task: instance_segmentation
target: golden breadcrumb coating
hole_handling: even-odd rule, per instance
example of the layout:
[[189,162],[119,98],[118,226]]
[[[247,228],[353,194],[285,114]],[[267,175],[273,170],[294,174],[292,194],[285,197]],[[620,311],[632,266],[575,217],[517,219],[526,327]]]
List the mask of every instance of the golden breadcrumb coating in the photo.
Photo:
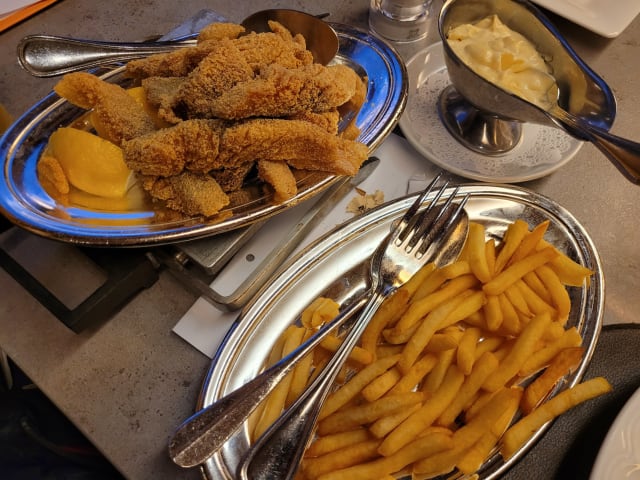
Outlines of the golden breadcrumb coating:
[[70,185],[62,167],[57,159],[49,155],[44,155],[39,160],[36,167],[37,172],[40,182],[45,183],[52,187],[57,192],[64,195],[69,193],[70,189]]
[[288,165],[282,161],[258,160],[257,165],[259,178],[274,188],[274,195],[273,200],[278,203],[285,201],[293,197],[297,192],[296,180]]
[[337,109],[335,109],[322,112],[316,112],[306,111],[298,113],[286,118],[288,119],[293,120],[303,120],[319,126],[332,135],[337,135],[340,118],[340,115]]
[[252,117],[277,117],[290,116],[306,111],[319,112],[332,109],[347,102],[355,93],[358,79],[354,71],[347,67],[340,65],[326,67],[318,64],[313,64],[294,69],[290,69],[275,65],[267,67],[255,79],[239,83],[217,97],[210,97],[199,99],[201,111],[210,116],[228,119],[240,119]]
[[144,175],[154,175],[167,176],[179,174],[185,169],[197,172],[205,173],[215,168],[221,168],[225,166],[218,161],[220,135],[223,129],[223,122],[215,119],[209,120],[188,120],[171,127],[163,129],[129,140],[123,144],[123,153],[125,162],[129,168]]
[[318,126],[302,120],[268,119],[255,119],[236,124],[224,130],[220,143],[219,161],[225,164],[232,165],[253,161],[263,160],[284,161],[294,168],[321,171],[342,175],[354,175],[368,155],[368,147],[358,142],[343,139],[330,134]]
[[151,194],[154,199],[163,201],[164,206],[187,215],[201,215],[210,216],[216,214],[230,202],[229,198],[214,179],[208,175],[185,171],[180,174],[168,177],[141,176],[142,187]]
[[156,129],[153,120],[140,104],[120,86],[102,80],[94,75],[83,72],[75,72],[65,75],[54,87],[55,92],[76,106],[86,109],[93,109],[102,127],[107,140],[120,146],[123,141],[149,133]]
[[213,40],[219,41],[226,39],[235,39],[245,32],[245,28],[241,25],[233,23],[227,23],[222,22],[218,23],[213,23],[205,27],[198,33],[197,42],[202,43],[206,41]]
[[169,52],[156,54],[140,59],[135,59],[128,62],[126,66],[126,72],[127,76],[140,79],[152,76],[157,76],[178,77],[185,76],[197,66],[218,44],[218,40],[208,40],[191,47],[187,47]]

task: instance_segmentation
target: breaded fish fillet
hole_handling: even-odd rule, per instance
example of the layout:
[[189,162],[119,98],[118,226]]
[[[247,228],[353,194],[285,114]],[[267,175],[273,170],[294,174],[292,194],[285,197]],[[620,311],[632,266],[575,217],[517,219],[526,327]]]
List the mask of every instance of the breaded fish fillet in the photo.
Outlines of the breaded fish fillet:
[[145,178],[141,185],[155,198],[163,200],[165,205],[169,208],[190,216],[202,215],[207,216],[215,215],[223,208],[229,204],[229,198],[211,176],[186,171],[170,177],[155,178],[151,177]]
[[267,67],[254,79],[238,83],[218,96],[211,97],[199,92],[188,92],[193,96],[185,101],[189,114],[200,116],[211,116],[228,119],[242,119],[252,117],[280,117],[294,115],[305,111],[320,112],[332,109],[347,102],[356,93],[357,83],[361,80],[352,69],[342,65],[336,65],[327,67],[317,64],[313,64],[294,69],[290,69],[275,65]]
[[219,159],[219,145],[220,137],[224,129],[224,122],[215,119],[207,120],[188,120],[171,127],[159,130],[124,142],[123,147],[124,160],[129,168],[144,175],[153,175],[164,176],[177,175],[185,169],[195,172],[200,172],[204,173],[216,168],[221,168],[225,166]]
[[[255,72],[267,65],[277,63],[289,68],[293,68],[312,63],[313,59],[311,52],[306,50],[304,39],[300,36],[292,37],[288,30],[276,22],[270,22],[275,32],[255,33],[238,37],[245,28],[239,25],[229,24],[213,24],[207,27],[199,34],[198,45],[130,61],[126,67],[127,75],[134,78],[144,78],[152,76],[170,76],[174,77],[187,76],[212,50],[216,49],[221,41],[231,40],[241,53],[243,57]],[[228,66],[232,66],[232,58]]]
[[221,163],[232,165],[261,160],[284,161],[296,169],[323,171],[341,175],[354,175],[368,155],[368,147],[361,143],[336,137],[317,125],[301,120],[269,119],[256,119],[242,122],[229,127],[222,134],[218,159]]
[[101,126],[102,132],[108,140],[120,146],[123,141],[149,133],[156,129],[153,120],[140,104],[122,88],[118,85],[106,82],[95,76],[84,72],[76,72],[65,75],[54,87],[55,92],[73,104],[85,109],[93,109],[96,116]]

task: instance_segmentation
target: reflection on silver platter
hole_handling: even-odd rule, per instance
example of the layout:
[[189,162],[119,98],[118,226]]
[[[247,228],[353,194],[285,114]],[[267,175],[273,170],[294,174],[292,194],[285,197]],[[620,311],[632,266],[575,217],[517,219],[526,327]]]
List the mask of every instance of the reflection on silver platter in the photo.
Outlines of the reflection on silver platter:
[[[100,211],[75,204],[66,205],[50,197],[39,183],[36,172],[37,160],[46,146],[49,137],[58,127],[71,124],[85,115],[84,111],[51,93],[34,106],[12,125],[0,141],[0,157],[3,167],[0,177],[0,211],[17,225],[45,237],[81,245],[98,246],[137,246],[175,242],[207,236],[235,229],[272,216],[318,194],[334,183],[337,177],[314,173],[298,181],[298,195],[283,204],[275,204],[259,189],[252,189],[251,201],[233,207],[233,212],[204,220],[200,218],[163,223],[154,218],[155,212],[150,208],[144,208]],[[354,121],[361,132],[358,140],[366,144],[372,151],[391,133],[404,109],[407,95],[407,78],[405,65],[393,48],[369,33],[346,25],[330,24],[339,35],[340,49],[334,61],[350,65],[367,80],[367,96],[364,104]],[[125,85],[124,66],[102,75],[107,81]]]

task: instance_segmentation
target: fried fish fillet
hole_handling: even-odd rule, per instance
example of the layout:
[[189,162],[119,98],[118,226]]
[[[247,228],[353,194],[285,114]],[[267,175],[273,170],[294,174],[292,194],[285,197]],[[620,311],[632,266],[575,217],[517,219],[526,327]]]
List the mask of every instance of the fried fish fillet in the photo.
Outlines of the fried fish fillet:
[[217,160],[228,165],[236,165],[251,161],[267,160],[276,161],[284,161],[296,169],[322,171],[340,175],[354,175],[368,155],[368,147],[362,143],[341,138],[331,134],[318,125],[301,120],[275,119],[254,119],[235,124],[225,129],[220,140],[220,151]]
[[117,145],[121,145],[124,141],[156,130],[153,120],[140,104],[120,86],[102,80],[94,75],[83,72],[76,72],[65,75],[54,87],[55,92],[76,106],[86,109],[93,109],[106,138]]
[[168,177],[154,177],[148,176],[142,181],[143,188],[149,192],[153,198],[162,200],[167,207],[190,216],[204,215],[205,216],[213,216],[230,203],[229,198],[216,181],[209,175],[185,171],[180,174]]
[[258,77],[239,83],[215,97],[203,93],[190,91],[182,100],[187,106],[188,113],[198,117],[209,116],[227,119],[242,119],[252,117],[281,117],[294,115],[305,111],[320,112],[332,109],[347,102],[356,92],[359,77],[353,70],[343,65],[336,65],[327,67],[317,64],[291,69],[276,65],[272,65],[263,69]]
[[[313,59],[311,52],[307,51],[304,39],[300,36],[292,37],[288,30],[277,22],[269,22],[273,32],[255,33],[239,36],[244,30],[243,26],[232,24],[213,24],[203,29],[199,35],[197,45],[177,50],[167,53],[157,54],[141,59],[131,60],[126,67],[127,76],[140,79],[152,76],[169,76],[173,77],[186,76],[222,42],[230,40],[241,53],[244,59],[256,73],[266,65],[277,63],[289,68],[293,68],[312,63]],[[233,67],[233,59],[229,59],[228,66]]]
[[171,176],[179,174],[185,169],[195,172],[205,173],[216,168],[222,168],[227,166],[219,160],[219,144],[221,135],[224,130],[224,122],[216,119],[207,120],[201,119],[184,121],[172,127],[161,129],[148,134],[137,137],[123,143],[122,147],[125,162],[130,169],[145,175]]

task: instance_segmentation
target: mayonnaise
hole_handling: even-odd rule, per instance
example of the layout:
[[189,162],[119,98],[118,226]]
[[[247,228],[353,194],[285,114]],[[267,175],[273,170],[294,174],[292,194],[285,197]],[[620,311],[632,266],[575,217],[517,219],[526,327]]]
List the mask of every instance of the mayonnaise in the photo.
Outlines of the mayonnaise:
[[448,43],[459,58],[476,73],[492,83],[546,110],[550,108],[555,101],[555,80],[548,65],[532,43],[519,33],[510,29],[495,15],[491,15],[474,24],[462,24],[450,30],[447,36]]

